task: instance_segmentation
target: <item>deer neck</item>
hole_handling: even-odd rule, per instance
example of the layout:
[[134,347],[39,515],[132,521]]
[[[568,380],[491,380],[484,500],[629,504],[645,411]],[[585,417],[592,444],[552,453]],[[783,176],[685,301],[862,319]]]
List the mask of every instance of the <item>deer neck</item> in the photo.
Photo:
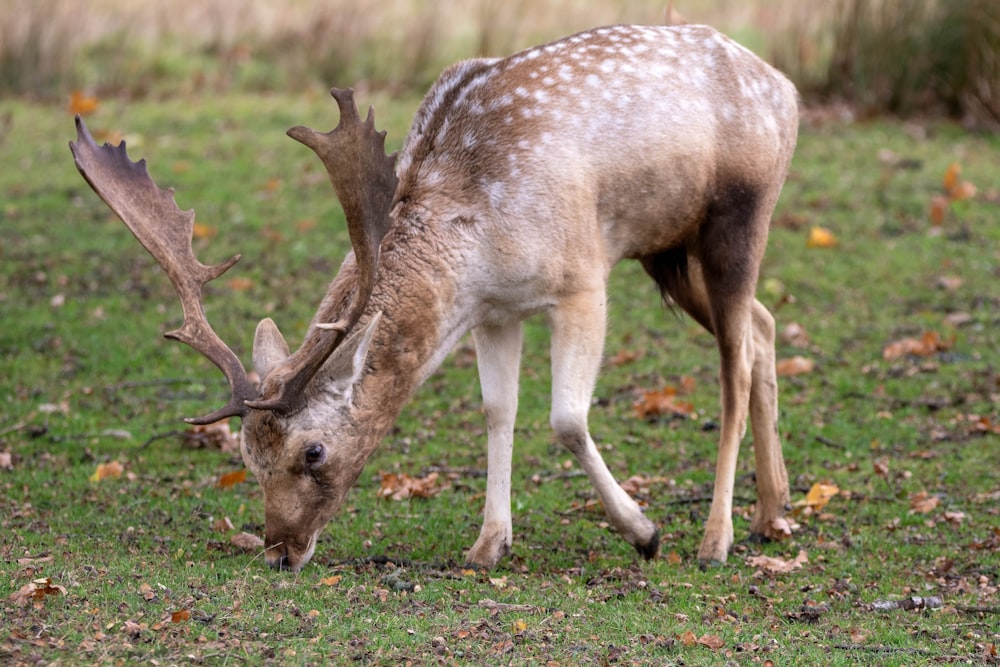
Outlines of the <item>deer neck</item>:
[[369,304],[358,326],[364,326],[380,311],[382,316],[373,337],[362,373],[354,385],[351,409],[353,420],[363,432],[373,435],[372,450],[390,430],[403,407],[422,384],[439,366],[461,337],[474,325],[474,310],[463,300],[459,289],[461,268],[464,264],[453,240],[438,239],[434,230],[418,221],[398,224],[383,243],[377,281]]

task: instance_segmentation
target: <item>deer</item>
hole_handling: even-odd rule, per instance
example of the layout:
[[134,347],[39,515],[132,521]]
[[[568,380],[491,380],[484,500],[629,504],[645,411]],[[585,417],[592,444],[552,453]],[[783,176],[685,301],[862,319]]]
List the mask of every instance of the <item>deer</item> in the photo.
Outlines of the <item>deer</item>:
[[260,381],[255,385],[236,354],[214,332],[202,308],[203,287],[235,264],[240,255],[214,266],[202,265],[192,251],[194,210],[180,211],[172,193],[155,185],[143,159],[133,163],[124,144],[97,146],[80,117],[71,151],[82,176],[162,267],[178,293],[184,325],[164,336],[184,342],[216,364],[230,384],[229,403],[189,423],[202,425],[239,416],[241,457],[264,491],[265,563],[279,570],[299,571],[313,556],[318,538],[411,397],[469,331],[475,346],[487,440],[486,490],[480,535],[464,556],[470,566],[495,569],[512,551],[511,478],[523,319],[543,312],[551,331],[551,425],[556,441],[571,452],[599,495],[611,527],[646,560],[658,556],[660,531],[615,479],[589,433],[588,414],[605,347],[609,271],[622,259],[638,260],[669,307],[686,313],[714,336],[718,348],[720,399],[719,445],[710,510],[697,554],[700,564],[724,562],[734,543],[732,506],[738,450],[751,422],[757,497],[749,534],[769,540],[788,536],[789,485],[778,430],[774,316],[754,297],[769,226],[798,138],[798,95],[790,80],[748,50],[708,26],[621,26],[592,29],[502,58],[473,58],[446,68],[421,102],[400,151],[387,156],[384,131],[376,131],[372,107],[362,121],[351,89],[331,89],[340,119],[329,133],[298,126],[286,133],[320,157],[344,213],[352,245],[294,353],[271,318],[257,324],[251,358]]

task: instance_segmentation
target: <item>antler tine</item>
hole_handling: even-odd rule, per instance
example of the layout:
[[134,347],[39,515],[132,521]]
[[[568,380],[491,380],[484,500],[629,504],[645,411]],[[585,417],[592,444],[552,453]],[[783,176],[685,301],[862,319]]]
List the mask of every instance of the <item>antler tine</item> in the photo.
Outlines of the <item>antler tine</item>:
[[355,103],[353,89],[334,89],[330,91],[339,108],[340,116],[338,124],[332,131],[325,133],[301,126],[291,128],[286,134],[312,149],[322,161],[345,214],[358,269],[358,280],[351,306],[346,315],[331,323],[322,323],[323,314],[319,314],[320,323],[299,349],[277,370],[268,377],[263,390],[264,400],[248,402],[249,407],[290,412],[302,404],[306,386],[360,318],[373,289],[381,241],[389,229],[389,214],[398,181],[395,172],[395,154],[385,155],[385,131],[375,131],[373,109],[369,108],[367,119],[362,122]]
[[165,270],[180,300],[185,321],[179,329],[167,332],[165,336],[185,343],[204,355],[224,373],[231,387],[231,398],[227,405],[203,417],[185,419],[191,424],[208,424],[227,417],[245,415],[246,401],[258,396],[240,360],[217,335],[208,322],[202,306],[202,289],[205,283],[220,276],[240,259],[239,254],[216,266],[205,266],[194,257],[192,246],[194,210],[181,211],[174,200],[173,189],[162,190],[153,181],[147,172],[145,158],[133,163],[128,157],[124,140],[117,147],[106,143],[101,148],[96,144],[82,119],[76,116],[77,142],[69,143],[78,170],[94,190],[126,225],[137,239]]

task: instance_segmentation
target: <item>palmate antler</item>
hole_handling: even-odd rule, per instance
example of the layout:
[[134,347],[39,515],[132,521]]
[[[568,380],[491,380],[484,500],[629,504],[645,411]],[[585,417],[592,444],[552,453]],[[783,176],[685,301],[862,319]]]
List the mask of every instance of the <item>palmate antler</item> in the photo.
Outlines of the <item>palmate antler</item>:
[[217,335],[207,321],[202,304],[202,289],[205,283],[221,275],[240,259],[239,254],[219,265],[205,266],[195,258],[192,248],[194,214],[192,210],[182,211],[177,207],[172,190],[161,190],[149,176],[144,159],[133,163],[128,157],[124,141],[114,148],[108,144],[98,147],[81,118],[76,116],[78,140],[69,144],[78,169],[94,190],[128,227],[133,234],[165,270],[179,297],[184,315],[184,323],[181,328],[165,333],[167,337],[182,341],[200,352],[221,369],[230,383],[232,395],[227,405],[203,417],[186,419],[191,424],[207,424],[228,417],[245,414],[245,401],[258,396],[239,359]]
[[351,305],[347,313],[335,321],[318,324],[317,329],[285,363],[269,375],[262,389],[263,399],[249,402],[250,407],[288,412],[297,410],[301,405],[306,385],[358,321],[373,289],[381,241],[389,229],[389,213],[398,181],[394,169],[396,154],[386,156],[384,145],[386,131],[376,132],[374,125],[374,112],[370,107],[366,121],[361,121],[351,89],[335,89],[330,90],[340,110],[340,122],[331,132],[323,133],[301,126],[291,128],[286,134],[312,149],[323,162],[345,214],[358,270],[358,279]]
[[196,259],[191,248],[195,212],[178,210],[172,191],[159,188],[149,176],[144,159],[133,163],[128,157],[124,141],[117,146],[97,146],[81,118],[76,119],[78,140],[69,144],[79,171],[95,191],[122,220],[167,273],[179,297],[184,314],[184,326],[165,335],[190,345],[220,368],[230,383],[231,397],[227,405],[203,417],[186,419],[191,424],[206,424],[233,416],[244,416],[249,407],[286,413],[297,411],[304,403],[306,386],[359,319],[373,288],[379,247],[389,225],[388,213],[396,186],[394,170],[395,155],[384,155],[385,132],[375,132],[372,110],[362,124],[351,91],[335,89],[331,91],[342,114],[338,126],[327,134],[301,127],[292,128],[287,134],[313,149],[323,161],[345,213],[357,263],[359,279],[349,312],[335,322],[321,325],[302,347],[269,375],[260,393],[255,389],[238,357],[216,334],[206,319],[202,304],[202,290],[205,283],[221,275],[240,259],[238,255],[216,266],[205,266]]

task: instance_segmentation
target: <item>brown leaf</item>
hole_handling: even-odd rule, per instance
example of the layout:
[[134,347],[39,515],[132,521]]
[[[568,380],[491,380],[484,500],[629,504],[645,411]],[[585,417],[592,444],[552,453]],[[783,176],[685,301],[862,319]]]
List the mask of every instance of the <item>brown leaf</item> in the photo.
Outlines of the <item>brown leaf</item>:
[[698,641],[698,637],[691,631],[689,630],[677,636],[677,638],[684,646],[691,647],[696,645]]
[[230,543],[239,548],[250,551],[258,550],[264,547],[264,541],[257,536],[244,532],[243,532],[230,536]]
[[808,334],[803,326],[796,322],[791,322],[782,329],[781,336],[781,340],[785,343],[794,347],[805,348],[809,346],[809,338]]
[[217,482],[217,486],[224,489],[229,488],[246,480],[247,472],[246,468],[223,474]]
[[244,277],[236,277],[227,281],[226,285],[231,289],[235,291],[245,291],[253,288],[255,283],[252,279]]
[[99,482],[108,478],[116,479],[121,477],[124,471],[123,465],[116,460],[109,462],[99,464],[94,472],[89,479],[92,482]]
[[637,417],[641,419],[648,419],[663,415],[689,416],[695,411],[692,403],[677,399],[677,390],[672,387],[667,387],[661,390],[644,391],[642,398],[635,402],[633,406]]
[[157,598],[156,592],[150,585],[146,583],[142,583],[139,588],[139,592],[143,599],[147,601],[151,601]]
[[936,509],[940,502],[940,498],[934,495],[930,495],[924,490],[910,496],[910,513],[928,513]]
[[227,419],[207,425],[196,425],[185,431],[183,438],[183,445],[195,449],[217,449],[223,452],[236,452],[240,450],[238,433],[231,430]]
[[186,609],[183,609],[175,611],[171,614],[171,623],[179,623],[184,622],[190,620],[191,616],[190,610]]
[[9,470],[13,470],[13,465],[12,454],[9,452],[0,452],[0,469]]
[[748,558],[747,563],[752,567],[759,568],[768,572],[777,574],[790,572],[801,568],[803,564],[808,562],[807,554],[804,550],[800,550],[797,556],[791,561],[780,558],[761,555]]
[[717,650],[723,647],[725,643],[721,638],[715,635],[711,635],[705,634],[698,638],[697,643],[700,645],[705,646],[713,650]]
[[40,578],[22,586],[19,590],[10,595],[9,599],[14,602],[16,606],[23,607],[34,601],[36,606],[40,606],[47,596],[56,595],[60,595],[64,596],[68,593],[64,587],[53,583],[51,578]]
[[811,359],[800,356],[795,356],[790,358],[779,360],[776,364],[776,373],[778,376],[785,377],[809,373],[815,369],[815,362]]
[[929,215],[932,225],[939,228],[944,222],[950,201],[947,196],[939,195],[935,195],[931,198]]
[[80,90],[76,90],[71,93],[68,107],[71,114],[83,116],[95,112],[99,105],[99,101],[97,97],[87,95]]
[[818,483],[814,483],[807,494],[804,500],[796,503],[796,506],[804,505],[809,507],[816,511],[820,511],[828,504],[830,500],[840,492],[839,487],[833,484]]
[[605,362],[607,366],[616,367],[635,361],[641,357],[641,353],[630,350],[620,350],[619,352],[607,358]]
[[341,581],[342,577],[341,575],[334,575],[329,577],[321,579],[319,583],[325,586],[335,586]]
[[212,527],[216,532],[225,533],[229,533],[235,529],[234,525],[228,517],[224,517],[213,522]]
[[838,246],[838,241],[835,235],[828,229],[818,226],[814,226],[810,231],[809,237],[807,241],[807,248],[832,248]]
[[936,331],[925,331],[919,339],[910,337],[895,341],[885,346],[882,353],[883,359],[892,360],[905,356],[929,356],[941,351],[950,349],[954,343],[954,338],[944,341]]
[[193,225],[193,237],[199,239],[210,239],[215,237],[218,232],[217,228],[213,226],[196,222]]
[[888,460],[885,458],[880,458],[873,461],[873,469],[876,475],[884,479],[888,479],[889,471]]
[[415,497],[422,498],[431,498],[451,486],[448,482],[439,484],[439,475],[436,471],[422,478],[416,478],[404,473],[381,473],[381,484],[377,496],[381,498],[387,498],[398,501]]
[[948,192],[955,188],[958,183],[958,179],[961,173],[961,165],[957,163],[951,163],[945,171],[942,181],[943,189]]

